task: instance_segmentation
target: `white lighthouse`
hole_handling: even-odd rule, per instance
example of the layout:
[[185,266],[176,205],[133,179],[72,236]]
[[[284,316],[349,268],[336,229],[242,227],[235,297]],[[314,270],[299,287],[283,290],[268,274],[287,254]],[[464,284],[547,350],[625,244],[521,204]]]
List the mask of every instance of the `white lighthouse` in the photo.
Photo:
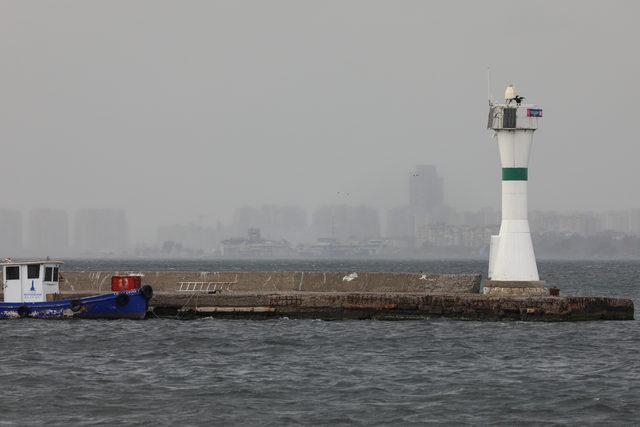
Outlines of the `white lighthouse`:
[[524,98],[519,96],[514,86],[506,87],[504,104],[490,104],[488,128],[493,130],[497,141],[502,169],[502,217],[499,235],[491,237],[489,269],[489,287],[485,286],[485,293],[491,293],[490,288],[537,288],[536,294],[544,291],[543,283],[539,281],[539,277],[530,232],[527,211],[527,192],[529,159],[535,131],[542,116],[542,109],[538,106],[523,103]]

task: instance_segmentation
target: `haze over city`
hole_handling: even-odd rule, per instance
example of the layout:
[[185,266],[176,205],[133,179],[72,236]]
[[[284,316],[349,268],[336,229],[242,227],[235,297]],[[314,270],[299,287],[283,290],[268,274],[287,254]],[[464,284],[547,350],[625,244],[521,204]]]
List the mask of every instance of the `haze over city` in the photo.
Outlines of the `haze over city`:
[[0,425],[141,425],[167,426],[354,425],[637,425],[640,418],[640,223],[638,103],[640,96],[640,0],[0,0],[0,247]]
[[500,2],[464,3],[440,2],[375,2],[367,1],[304,3],[293,1],[253,2],[38,2],[0,2],[0,137],[3,142],[3,167],[0,173],[6,193],[0,208],[21,210],[26,224],[31,209],[52,208],[72,213],[87,208],[123,209],[127,214],[130,244],[157,242],[158,227],[196,222],[209,226],[231,223],[236,208],[269,204],[301,206],[309,216],[322,205],[367,205],[379,210],[383,229],[388,210],[408,203],[408,176],[417,164],[434,164],[444,180],[444,204],[460,211],[499,210],[500,169],[494,142],[486,130],[487,94],[486,69],[490,65],[494,97],[501,99],[505,84],[514,82],[527,101],[544,106],[545,122],[537,134],[530,175],[530,210],[580,211],[625,210],[639,208],[635,172],[639,151],[633,127],[640,59],[633,54],[640,31],[634,21],[640,9],[635,2],[565,2],[548,4]]

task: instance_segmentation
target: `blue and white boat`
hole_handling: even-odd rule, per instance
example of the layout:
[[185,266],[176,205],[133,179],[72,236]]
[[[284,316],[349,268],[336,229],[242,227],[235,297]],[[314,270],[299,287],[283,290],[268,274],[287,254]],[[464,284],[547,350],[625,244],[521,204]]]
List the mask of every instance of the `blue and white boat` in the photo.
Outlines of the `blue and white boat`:
[[59,290],[59,282],[61,261],[36,261],[14,262],[6,259],[2,264],[4,302],[0,302],[0,319],[13,318],[80,318],[103,319],[144,319],[148,309],[149,301],[153,294],[152,287],[145,285],[138,289],[72,299],[62,299]]

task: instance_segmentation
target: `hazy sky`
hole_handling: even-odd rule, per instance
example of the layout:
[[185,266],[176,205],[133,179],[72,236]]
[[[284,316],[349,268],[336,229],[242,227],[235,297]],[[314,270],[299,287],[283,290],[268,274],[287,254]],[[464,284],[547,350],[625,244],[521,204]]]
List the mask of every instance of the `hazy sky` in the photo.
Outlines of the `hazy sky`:
[[[122,207],[128,210],[134,238],[152,236],[155,224],[187,221],[201,214],[210,222],[228,219],[233,208],[243,204],[282,203],[312,207],[330,202],[367,203],[383,209],[407,202],[408,172],[416,163],[436,163],[445,180],[446,202],[463,210],[499,205],[499,165],[497,148],[486,129],[487,106],[486,67],[491,65],[494,94],[500,98],[507,83],[513,82],[528,100],[543,105],[545,118],[535,138],[530,174],[530,209],[610,209],[640,207],[637,176],[640,145],[637,126],[640,71],[638,1],[598,1],[332,1],[157,1],[52,1],[0,0],[0,139],[2,144],[0,176],[4,193],[0,207],[26,209],[34,207]],[[349,199],[336,196],[349,191]]]

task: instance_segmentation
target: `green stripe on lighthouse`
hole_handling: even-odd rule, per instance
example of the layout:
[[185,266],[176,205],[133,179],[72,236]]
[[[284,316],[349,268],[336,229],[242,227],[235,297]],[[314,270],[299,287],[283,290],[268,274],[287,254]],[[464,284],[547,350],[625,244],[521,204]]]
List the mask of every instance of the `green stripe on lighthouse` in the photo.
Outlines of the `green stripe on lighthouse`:
[[524,181],[528,180],[528,168],[502,168],[502,181]]

